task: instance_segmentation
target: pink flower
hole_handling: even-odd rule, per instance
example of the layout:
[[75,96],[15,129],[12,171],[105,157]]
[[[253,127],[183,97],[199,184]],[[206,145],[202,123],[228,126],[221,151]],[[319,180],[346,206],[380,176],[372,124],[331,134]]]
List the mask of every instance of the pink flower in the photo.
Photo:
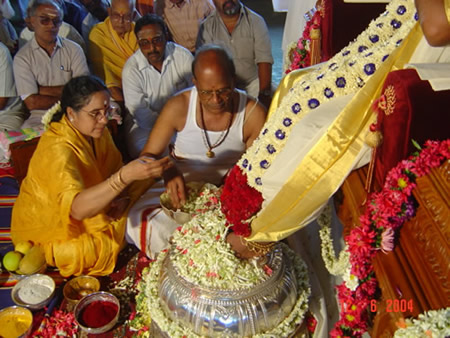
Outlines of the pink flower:
[[394,241],[395,233],[393,229],[391,228],[387,228],[382,234],[381,246],[381,250],[385,253],[392,251],[394,247]]

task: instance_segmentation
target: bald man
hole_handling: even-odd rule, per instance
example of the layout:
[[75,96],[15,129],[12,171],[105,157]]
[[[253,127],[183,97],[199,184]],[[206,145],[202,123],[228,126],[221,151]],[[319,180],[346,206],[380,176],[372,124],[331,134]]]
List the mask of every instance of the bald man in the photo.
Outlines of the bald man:
[[135,4],[134,0],[112,0],[111,6],[108,10],[108,16],[105,21],[94,26],[89,35],[89,60],[94,74],[103,79],[105,83],[111,92],[112,98],[119,103],[123,102],[122,81],[122,71],[126,61],[138,49],[138,45],[134,30],[134,26]]
[[[164,183],[155,184],[137,203],[130,212],[127,230],[127,237],[151,257],[167,246],[169,237],[178,225],[163,213],[158,208],[154,208],[155,203],[159,204],[159,196],[167,187],[174,206],[178,208],[186,201],[185,182],[194,182],[199,181],[221,185],[224,175],[237,161],[258,135],[265,121],[266,113],[264,107],[235,87],[236,78],[234,65],[230,55],[223,48],[213,45],[206,45],[197,51],[192,67],[194,87],[178,94],[168,101],[161,112],[142,152],[149,157],[160,158],[169,146],[176,168],[164,174]],[[141,222],[144,218],[148,231],[142,231]],[[176,140],[170,146],[171,140]]]

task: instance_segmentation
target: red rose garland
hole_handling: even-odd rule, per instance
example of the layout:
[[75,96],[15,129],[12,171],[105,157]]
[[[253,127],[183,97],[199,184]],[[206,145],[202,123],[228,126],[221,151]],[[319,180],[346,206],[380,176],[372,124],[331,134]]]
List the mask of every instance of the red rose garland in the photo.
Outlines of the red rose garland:
[[235,165],[230,172],[226,179],[220,198],[222,207],[222,211],[226,217],[228,224],[231,224],[232,231],[237,235],[248,237],[251,233],[250,225],[247,221],[260,210],[263,200],[262,194],[247,184],[247,176],[242,171],[239,166]]

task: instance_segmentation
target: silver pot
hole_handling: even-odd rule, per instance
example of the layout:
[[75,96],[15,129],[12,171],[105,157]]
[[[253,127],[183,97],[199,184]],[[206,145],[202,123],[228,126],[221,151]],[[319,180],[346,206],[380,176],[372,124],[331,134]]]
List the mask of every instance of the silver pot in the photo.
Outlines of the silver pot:
[[213,290],[195,285],[183,278],[178,272],[167,255],[162,265],[158,290],[162,307],[169,318],[189,328],[200,336],[219,337],[229,337],[236,336],[243,337],[265,332],[274,328],[292,311],[297,299],[297,284],[293,264],[278,244],[267,256],[267,264],[273,271],[272,275],[266,280],[250,289],[238,290]]

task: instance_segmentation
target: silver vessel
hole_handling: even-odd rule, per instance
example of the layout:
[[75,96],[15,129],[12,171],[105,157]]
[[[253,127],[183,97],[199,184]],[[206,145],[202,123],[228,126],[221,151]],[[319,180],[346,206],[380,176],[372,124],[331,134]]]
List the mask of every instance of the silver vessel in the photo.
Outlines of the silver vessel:
[[246,337],[265,332],[274,328],[291,312],[297,300],[297,283],[293,264],[279,244],[266,257],[266,263],[273,271],[272,275],[266,280],[250,289],[236,290],[218,290],[209,289],[195,285],[183,278],[178,272],[172,263],[168,254],[162,265],[158,290],[161,304],[166,314],[170,319],[188,327],[200,336],[217,337]]

